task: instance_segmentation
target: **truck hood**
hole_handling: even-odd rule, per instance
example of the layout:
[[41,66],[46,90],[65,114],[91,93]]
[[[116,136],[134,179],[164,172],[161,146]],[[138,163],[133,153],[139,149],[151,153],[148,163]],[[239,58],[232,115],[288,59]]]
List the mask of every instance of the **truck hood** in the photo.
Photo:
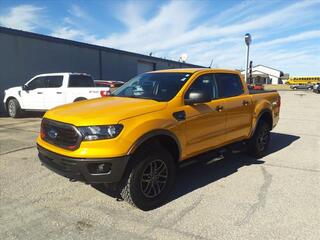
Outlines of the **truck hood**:
[[158,111],[166,107],[167,103],[154,101],[155,100],[141,99],[135,98],[113,97],[103,97],[105,98],[100,98],[82,101],[60,106],[47,111],[44,117],[47,118],[58,121],[72,124],[76,126],[101,125],[115,124],[124,119],[131,118],[140,115],[146,114],[152,112]]

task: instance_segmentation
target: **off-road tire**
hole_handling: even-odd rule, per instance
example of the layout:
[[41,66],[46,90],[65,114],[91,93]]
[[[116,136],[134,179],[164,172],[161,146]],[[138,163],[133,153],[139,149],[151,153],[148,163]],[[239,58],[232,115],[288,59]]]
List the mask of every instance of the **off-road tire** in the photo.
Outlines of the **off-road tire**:
[[252,137],[248,140],[248,151],[247,149],[248,154],[254,157],[259,158],[263,157],[266,153],[269,145],[270,139],[270,133],[271,127],[264,121],[260,122],[259,122]]
[[[174,185],[176,174],[176,165],[172,156],[166,149],[160,146],[152,147],[154,146],[148,147],[141,150],[135,155],[133,157],[132,161],[136,162],[135,163],[131,171],[125,181],[122,188],[120,186],[120,194],[123,199],[124,200],[133,206],[145,211],[151,210],[156,208],[162,205],[167,199]],[[162,189],[158,195],[154,197],[147,197],[143,191],[142,181],[142,176],[145,176],[145,170],[153,163],[159,161],[166,165],[167,175],[166,182]]]
[[7,111],[10,117],[15,118],[17,118],[21,116],[23,112],[21,109],[21,107],[19,103],[16,99],[13,98],[9,100],[7,104]]

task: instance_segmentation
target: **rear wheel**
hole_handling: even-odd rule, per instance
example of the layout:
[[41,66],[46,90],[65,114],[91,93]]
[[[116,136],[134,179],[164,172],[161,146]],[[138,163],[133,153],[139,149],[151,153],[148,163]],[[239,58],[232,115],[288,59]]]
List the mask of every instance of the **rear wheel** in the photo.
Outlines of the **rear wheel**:
[[252,137],[249,139],[248,144],[248,152],[251,156],[259,158],[263,157],[266,153],[270,140],[270,131],[271,127],[264,121],[259,123]]
[[174,160],[170,153],[165,149],[161,147],[157,147],[156,149],[144,149],[144,152],[140,151],[134,158],[137,163],[133,168],[123,187],[120,191],[120,194],[123,199],[132,205],[143,210],[150,210],[160,206],[161,204],[165,202],[174,184],[176,172],[176,168]]
[[22,111],[19,103],[16,99],[12,98],[14,99],[10,99],[7,104],[7,110],[10,117],[15,118],[20,117],[22,115]]

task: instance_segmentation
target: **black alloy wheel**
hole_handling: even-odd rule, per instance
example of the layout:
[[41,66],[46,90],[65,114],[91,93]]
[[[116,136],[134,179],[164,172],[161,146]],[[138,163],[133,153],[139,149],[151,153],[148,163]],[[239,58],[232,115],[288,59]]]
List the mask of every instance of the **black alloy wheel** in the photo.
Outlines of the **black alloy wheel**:
[[153,198],[159,195],[167,184],[168,174],[168,170],[166,164],[163,160],[159,159],[156,159],[148,164],[145,168],[143,172],[141,177],[140,184],[141,191],[145,197],[149,198]]
[[152,144],[146,146],[132,156],[131,160],[134,164],[128,172],[128,175],[120,186],[120,195],[124,200],[133,206],[145,211],[154,209],[160,206],[167,201],[169,195],[174,185],[176,174],[176,162],[172,156],[165,148],[158,144],[153,145]]

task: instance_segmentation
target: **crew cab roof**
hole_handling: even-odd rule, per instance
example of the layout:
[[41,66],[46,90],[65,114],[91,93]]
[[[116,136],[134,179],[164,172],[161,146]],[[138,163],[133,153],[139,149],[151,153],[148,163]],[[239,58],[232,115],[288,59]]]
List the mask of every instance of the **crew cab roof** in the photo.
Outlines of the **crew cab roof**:
[[51,76],[62,75],[66,74],[73,75],[82,75],[91,76],[90,74],[86,73],[69,72],[68,72],[59,72],[55,73],[45,73],[36,75],[37,77],[44,76]]
[[238,74],[241,72],[239,71],[227,69],[205,68],[179,68],[177,69],[169,69],[153,71],[151,72],[169,72],[167,73],[173,72],[171,73],[178,72],[187,73],[204,72],[218,72],[231,73]]

